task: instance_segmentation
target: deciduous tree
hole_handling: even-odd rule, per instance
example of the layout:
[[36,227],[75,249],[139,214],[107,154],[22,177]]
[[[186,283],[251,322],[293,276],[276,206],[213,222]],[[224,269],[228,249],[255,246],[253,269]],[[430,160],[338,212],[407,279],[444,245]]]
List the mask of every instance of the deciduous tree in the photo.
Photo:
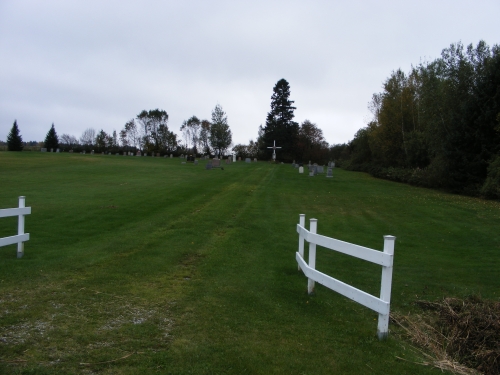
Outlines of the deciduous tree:
[[229,148],[232,142],[232,134],[228,124],[227,117],[221,106],[217,104],[212,112],[211,124],[209,140],[210,144],[216,155],[222,157],[227,149]]

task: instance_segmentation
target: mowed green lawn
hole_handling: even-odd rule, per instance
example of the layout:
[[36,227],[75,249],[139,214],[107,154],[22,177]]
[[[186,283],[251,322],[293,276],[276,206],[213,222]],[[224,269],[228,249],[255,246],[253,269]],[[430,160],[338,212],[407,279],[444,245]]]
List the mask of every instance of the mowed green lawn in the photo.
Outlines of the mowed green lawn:
[[[389,340],[380,342],[376,336],[377,314],[317,284],[315,296],[307,295],[307,280],[297,269],[295,254],[299,243],[295,227],[301,213],[306,214],[306,221],[317,217],[319,234],[382,250],[384,234],[396,235],[391,311],[402,313],[419,312],[413,302],[420,299],[432,300],[445,296],[464,297],[473,293],[497,301],[500,293],[500,204],[375,179],[365,174],[334,169],[334,178],[301,176],[291,165],[273,165],[263,162],[248,164],[240,162],[209,171],[201,165],[184,164],[178,159],[69,154],[0,152],[0,208],[17,207],[18,196],[26,195],[26,205],[33,208],[26,220],[26,230],[31,236],[22,259],[16,259],[16,245],[0,248],[0,373],[22,374],[372,374],[438,374],[438,370],[412,363],[420,359],[392,325]],[[379,294],[381,267],[318,247],[317,269],[373,294]],[[0,218],[0,237],[17,234],[17,218]]]

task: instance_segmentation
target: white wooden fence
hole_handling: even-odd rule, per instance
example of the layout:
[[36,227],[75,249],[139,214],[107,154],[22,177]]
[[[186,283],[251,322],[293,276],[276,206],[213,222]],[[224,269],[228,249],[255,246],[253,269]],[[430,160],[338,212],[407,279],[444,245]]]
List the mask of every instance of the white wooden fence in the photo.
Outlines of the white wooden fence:
[[[378,325],[377,332],[379,339],[385,339],[388,335],[388,331],[392,278],[394,248],[396,236],[384,236],[384,248],[383,252],[356,245],[320,235],[316,233],[317,229],[317,219],[310,219],[310,230],[305,229],[305,214],[300,214],[299,223],[296,230],[299,234],[299,249],[296,255],[299,270],[301,269],[308,278],[308,293],[313,293],[315,281],[373,310],[379,314]],[[316,270],[316,245],[365,260],[382,266],[382,273],[380,299],[374,296],[329,276]],[[307,265],[304,259],[304,240],[309,243],[309,260]]]
[[17,243],[17,258],[21,258],[24,254],[24,242],[28,241],[30,236],[29,233],[24,233],[25,215],[31,214],[31,207],[25,207],[25,197],[20,195],[19,200],[19,208],[0,209],[0,218],[7,217],[18,216],[18,235],[2,238],[0,238],[0,247],[9,245]]

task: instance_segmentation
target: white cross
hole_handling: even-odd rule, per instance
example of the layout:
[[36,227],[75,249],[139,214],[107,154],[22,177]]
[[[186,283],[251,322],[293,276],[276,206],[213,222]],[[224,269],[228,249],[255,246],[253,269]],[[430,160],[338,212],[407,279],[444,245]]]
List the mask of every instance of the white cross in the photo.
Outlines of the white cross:
[[281,147],[276,147],[275,144],[275,140],[273,143],[273,147],[268,147],[266,148],[273,149],[273,154],[272,156],[273,160],[276,160],[276,156],[275,151],[277,149],[281,149]]

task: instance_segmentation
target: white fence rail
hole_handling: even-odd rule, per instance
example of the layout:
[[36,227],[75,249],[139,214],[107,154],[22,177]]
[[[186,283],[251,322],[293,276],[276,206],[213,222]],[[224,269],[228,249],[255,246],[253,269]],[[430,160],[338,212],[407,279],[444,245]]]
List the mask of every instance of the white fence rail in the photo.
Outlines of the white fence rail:
[[25,197],[21,196],[19,199],[19,208],[0,209],[0,218],[18,216],[18,235],[8,237],[0,238],[0,247],[9,245],[17,243],[17,258],[21,258],[24,254],[24,242],[28,241],[30,237],[29,233],[24,233],[25,219],[25,215],[31,214],[31,207],[25,207]]
[[[302,270],[308,279],[308,293],[313,294],[315,281],[371,309],[379,314],[377,333],[380,340],[387,337],[389,320],[392,279],[393,261],[395,240],[395,236],[384,236],[384,248],[383,252],[356,245],[320,235],[316,233],[317,229],[317,219],[310,219],[310,230],[305,229],[305,214],[300,214],[297,229],[299,236],[299,249],[296,255],[299,270]],[[374,296],[327,275],[316,270],[316,245],[365,260],[382,266],[382,273],[380,299]],[[309,257],[307,264],[304,259],[304,241],[309,242]]]

